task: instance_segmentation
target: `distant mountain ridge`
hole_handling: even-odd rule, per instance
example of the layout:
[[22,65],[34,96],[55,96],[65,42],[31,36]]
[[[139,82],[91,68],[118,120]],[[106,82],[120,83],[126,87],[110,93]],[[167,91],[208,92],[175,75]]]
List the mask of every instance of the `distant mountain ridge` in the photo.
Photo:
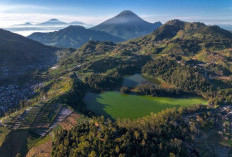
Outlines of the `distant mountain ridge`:
[[[84,27],[75,26],[71,26],[55,32],[45,33],[34,33],[28,36],[28,38],[35,40],[44,44],[54,46],[68,48],[77,48],[81,46],[85,43],[91,40],[100,41],[107,41],[118,42],[127,40],[143,36],[149,34],[158,28],[163,24],[160,22],[150,23],[144,20],[131,11],[125,10],[118,15],[106,21],[99,25],[89,29],[85,29]],[[57,22],[61,22],[54,19],[47,21],[47,23],[51,23],[48,21]],[[77,24],[80,22],[72,22]]]
[[69,27],[62,29],[58,31],[47,33],[34,33],[31,35],[27,37],[47,45],[59,47],[68,48],[77,48],[81,46],[87,42],[91,40],[102,41],[107,41],[118,42],[123,41],[123,39],[116,37],[104,32],[87,29],[81,26],[69,26]]
[[53,18],[54,19],[51,19],[42,23],[38,24],[41,25],[48,25],[52,26],[53,25],[58,25],[56,26],[61,25],[68,25],[66,26],[71,25],[87,25],[84,23],[79,21],[75,21],[69,22],[71,23],[61,21],[57,19]]
[[125,10],[116,16],[112,18],[107,20],[100,24],[90,29],[95,30],[106,32],[115,36],[117,36],[126,40],[140,37],[148,34],[152,32],[156,29],[160,27],[162,24],[161,22],[157,22],[153,24],[146,21],[141,18],[137,15],[131,11],[127,10]]
[[49,20],[44,22],[39,25],[64,25],[68,24],[57,19],[51,19]]
[[26,23],[19,25],[22,26],[31,26],[33,24],[29,22],[26,22]]
[[74,22],[70,22],[69,24],[74,25],[81,25],[85,23],[78,21],[72,21]]
[[12,32],[26,36],[30,35],[34,32],[48,32],[57,31],[64,28],[69,26],[72,25],[76,25],[83,26],[87,28],[93,27],[91,26],[93,25],[86,24],[82,22],[78,21],[67,22],[61,21],[57,19],[53,18],[53,19],[48,20],[44,22],[39,23],[35,22],[26,22],[22,24],[13,25],[7,28],[3,28],[5,29]]
[[[171,20],[166,23],[153,32],[145,36],[136,39],[123,42],[115,45],[111,52],[119,54],[122,53],[140,53],[149,55],[152,54],[157,54],[175,56],[186,56],[190,57],[191,56],[200,57],[208,59],[209,55],[216,55],[212,53],[222,53],[222,50],[229,51],[232,47],[232,32],[222,29],[218,26],[208,26],[203,23],[197,22],[189,23],[191,22],[186,22],[178,20]],[[93,43],[89,43],[87,44],[93,45]]]
[[[218,26],[208,26],[202,23],[197,22],[191,23],[178,20],[171,20],[166,23],[152,33],[140,38],[133,40],[125,42],[125,44],[133,50],[147,54],[162,54],[174,56],[192,56],[204,58],[208,61],[210,55],[212,55],[212,52],[218,52],[222,50],[232,48],[232,33],[226,30],[222,29]],[[119,50],[123,52],[123,49],[119,49]]]

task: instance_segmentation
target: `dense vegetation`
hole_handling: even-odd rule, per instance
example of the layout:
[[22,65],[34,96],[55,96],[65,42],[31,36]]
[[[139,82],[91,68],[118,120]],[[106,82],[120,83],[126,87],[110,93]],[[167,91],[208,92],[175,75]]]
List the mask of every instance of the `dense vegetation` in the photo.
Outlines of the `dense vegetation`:
[[[163,96],[177,97],[185,95],[199,95],[204,97],[210,99],[209,104],[215,107],[217,105],[225,105],[231,102],[231,54],[231,40],[232,34],[215,26],[207,26],[201,23],[189,23],[177,20],[173,20],[165,24],[149,35],[145,36],[141,38],[118,44],[88,43],[71,57],[66,60],[61,67],[65,66],[70,68],[74,67],[74,63],[81,65],[78,72],[90,89],[100,91],[114,88],[122,82],[123,75],[128,74],[140,73],[151,78],[156,78],[161,81],[161,85],[155,85],[147,84],[134,87],[121,87],[121,93],[127,93],[134,92],[142,95]],[[168,109],[157,114],[135,120],[118,120],[114,121],[101,119],[93,119],[93,121],[79,125],[70,131],[63,131],[57,132],[53,147],[53,156],[206,156],[209,147],[198,144],[196,146],[196,141],[201,141],[199,135],[206,133],[217,126],[218,109],[206,109],[206,107],[192,107],[187,109]],[[210,150],[207,156],[214,156]],[[188,124],[188,117],[192,117],[190,122]],[[101,46],[101,50],[97,49]],[[145,62],[142,61],[146,58]]]
[[[189,23],[177,20],[173,20],[168,22],[149,35],[133,40],[121,43],[115,44],[111,42],[102,42],[90,41],[76,51],[64,56],[59,62],[54,69],[50,69],[46,72],[41,74],[45,79],[42,87],[38,89],[36,97],[28,101],[30,106],[34,107],[39,104],[41,108],[37,113],[42,115],[32,118],[27,118],[26,127],[30,128],[39,125],[42,127],[44,123],[50,125],[55,118],[60,108],[65,105],[70,106],[75,110],[90,116],[91,120],[81,123],[71,130],[67,131],[58,129],[54,143],[52,155],[55,156],[207,156],[202,150],[207,152],[209,147],[205,146],[200,147],[201,135],[205,135],[212,129],[217,129],[222,130],[223,126],[217,127],[219,122],[216,118],[220,117],[223,123],[225,119],[221,114],[221,108],[228,105],[232,102],[232,86],[231,81],[232,65],[231,61],[232,43],[232,33],[221,29],[215,26],[207,26],[201,23]],[[209,99],[210,106],[196,106],[188,108],[170,109],[135,120],[107,120],[103,118],[92,118],[84,105],[83,99],[87,91],[96,92],[119,89],[123,82],[124,75],[131,75],[136,73],[141,74],[153,79],[159,80],[160,85],[145,84],[134,87],[122,87],[120,92],[145,95],[178,97],[188,95],[199,95]],[[213,156],[209,150],[208,155]],[[225,126],[230,125],[227,121]],[[50,116],[47,120],[46,115]],[[18,114],[15,118],[20,117]]]
[[[192,128],[189,124],[184,121],[184,115],[196,112],[202,112],[203,115],[207,115],[207,109],[202,106],[186,109],[181,108],[177,110],[175,109],[169,109],[158,114],[154,114],[150,116],[133,121],[126,120],[114,122],[110,120],[104,120],[104,118],[96,119],[90,122],[81,124],[70,131],[61,131],[57,132],[55,141],[54,142],[52,155],[55,156],[199,156],[200,152],[197,150],[197,146],[194,145],[194,139],[197,138],[197,131]],[[208,129],[212,127],[213,121],[211,121],[205,117],[206,121],[194,122],[197,126],[199,122],[202,129]]]
[[158,59],[149,63],[148,63],[144,66],[142,71],[143,73],[152,77],[159,76],[165,81],[176,86],[177,87],[185,91],[187,91],[199,93],[204,93],[208,91],[212,90],[212,86],[200,72],[198,69],[194,69],[194,68],[188,65],[183,66],[179,64],[176,61],[172,60],[162,59]]
[[193,93],[189,92],[185,92],[185,91],[181,89],[177,89],[167,88],[168,89],[158,87],[155,85],[145,84],[144,84],[137,86],[136,90],[137,88],[137,91],[135,92],[141,95],[148,95],[162,97],[179,97],[192,96],[190,95],[194,96]]

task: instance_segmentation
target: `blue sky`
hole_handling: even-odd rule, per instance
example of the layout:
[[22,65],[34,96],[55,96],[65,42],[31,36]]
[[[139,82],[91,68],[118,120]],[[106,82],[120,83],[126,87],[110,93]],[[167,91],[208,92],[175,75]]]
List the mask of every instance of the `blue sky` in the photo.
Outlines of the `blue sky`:
[[47,20],[50,18],[57,18],[64,21],[68,22],[73,21],[81,21],[90,24],[94,25],[99,23],[115,15],[124,10],[131,10],[146,20],[150,22],[160,21],[164,23],[169,20],[177,18],[186,21],[197,21],[204,22],[207,24],[232,24],[232,0],[0,0],[0,27],[13,24],[28,22],[39,22]]

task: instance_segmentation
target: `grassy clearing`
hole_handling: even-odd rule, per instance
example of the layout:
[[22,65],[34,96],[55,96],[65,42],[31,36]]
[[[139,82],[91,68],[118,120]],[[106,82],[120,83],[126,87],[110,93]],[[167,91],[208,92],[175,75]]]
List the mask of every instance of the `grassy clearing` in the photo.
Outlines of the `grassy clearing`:
[[84,100],[87,105],[87,109],[97,114],[111,117],[115,119],[118,118],[131,118],[133,119],[145,116],[150,114],[151,112],[156,113],[161,111],[167,108],[185,106],[183,107],[187,107],[196,104],[207,104],[207,101],[200,98],[179,98],[157,97],[145,96],[131,95],[121,94],[118,92],[105,92],[101,94],[89,93],[87,93],[84,99]]

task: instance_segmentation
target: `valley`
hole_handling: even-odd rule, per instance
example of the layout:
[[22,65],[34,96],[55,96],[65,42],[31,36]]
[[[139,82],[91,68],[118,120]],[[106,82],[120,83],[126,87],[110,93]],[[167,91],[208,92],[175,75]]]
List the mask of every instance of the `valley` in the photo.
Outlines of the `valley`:
[[[5,45],[11,45],[9,49],[5,46],[0,47],[2,66],[7,68],[12,66],[12,72],[3,69],[4,77],[0,81],[0,107],[2,112],[0,120],[0,156],[6,157],[17,156],[34,156],[38,155],[59,157],[64,156],[173,156],[220,156],[220,149],[225,150],[227,156],[232,149],[231,141],[232,135],[231,129],[232,123],[231,115],[232,91],[232,61],[232,33],[215,26],[208,26],[202,23],[194,22],[194,23],[177,20],[172,20],[154,29],[154,24],[146,22],[130,11],[124,11],[117,16],[91,29],[92,33],[98,31],[102,35],[108,32],[106,40],[98,41],[93,41],[84,33],[86,40],[78,40],[79,32],[89,32],[90,30],[77,26],[71,26],[55,33],[42,34],[41,42],[48,45],[63,47],[67,47],[67,49],[48,46],[24,37],[2,30],[4,38]],[[141,31],[133,37],[132,34],[145,23],[149,32]],[[115,32],[109,29],[109,24],[115,21],[119,20],[120,24],[110,28],[120,30]],[[72,34],[72,29],[78,29],[76,35]],[[126,30],[124,26],[128,26],[130,31]],[[210,140],[216,143],[214,145],[210,144]],[[108,41],[108,37],[116,42]],[[25,71],[21,66],[28,67]],[[127,23],[132,21],[132,27]],[[41,69],[35,65],[42,65]],[[65,42],[69,45],[61,45]],[[22,69],[18,71],[15,67]],[[57,33],[60,37],[56,38]],[[132,40],[121,42],[128,39]]]

